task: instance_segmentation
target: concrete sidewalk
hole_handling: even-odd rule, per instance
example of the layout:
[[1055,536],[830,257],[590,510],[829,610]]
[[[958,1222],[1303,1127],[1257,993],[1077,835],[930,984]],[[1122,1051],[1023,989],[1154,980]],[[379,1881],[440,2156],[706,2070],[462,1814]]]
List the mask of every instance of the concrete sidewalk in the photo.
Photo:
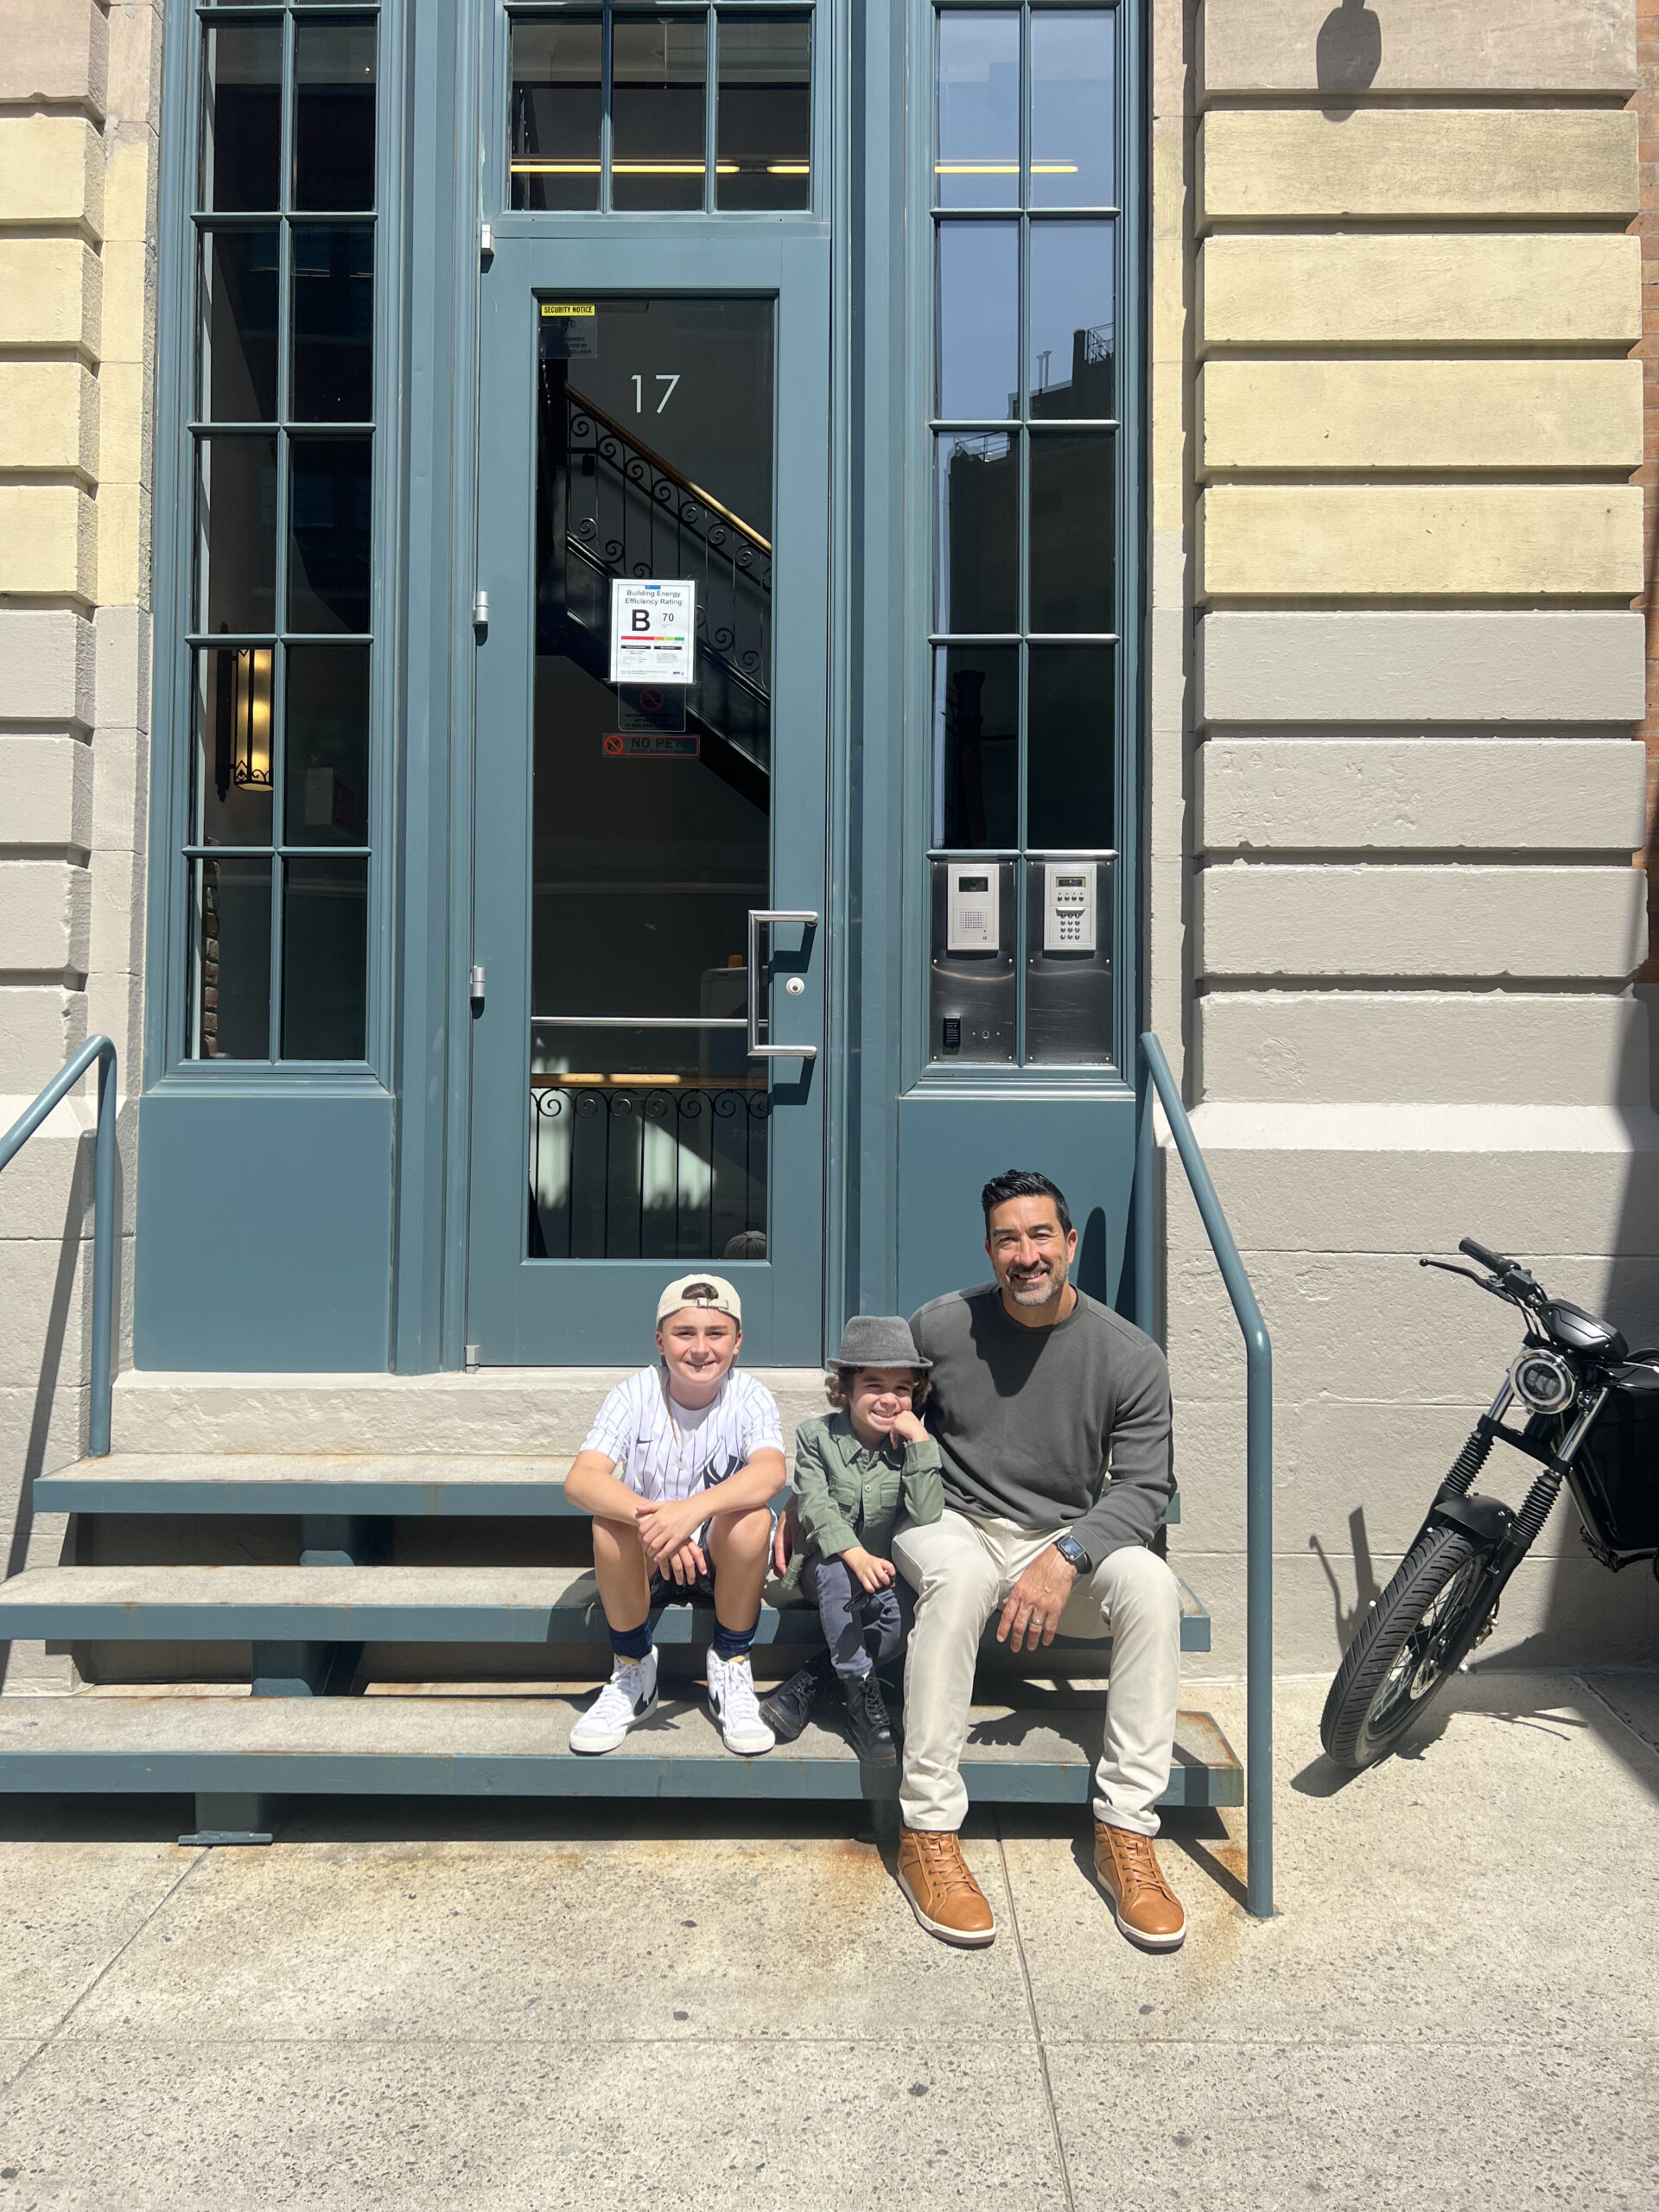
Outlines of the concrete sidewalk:
[[[952,1953],[920,1933],[877,1852],[834,1813],[310,1802],[267,1850],[183,1851],[173,1840],[187,1807],[139,1801],[0,1804],[0,2212],[37,2207],[213,2212],[281,2207],[508,2212],[831,2212],[995,2206],[1001,2212],[1246,2212],[1318,2202],[1378,2212],[1659,2204],[1659,1674],[1471,1675],[1417,1751],[1344,1785],[1317,1753],[1324,1681],[1285,1684],[1279,1697],[1279,1918],[1260,1925],[1242,1911],[1243,1815],[1173,1818],[1163,1853],[1192,1924],[1184,1952],[1154,1959],[1123,1943],[1089,1877],[1087,1849],[1071,1816],[1046,1812],[978,1821],[968,1852],[1003,1925],[990,1952]],[[1243,1693],[1206,1687],[1194,1696],[1243,1745]]]

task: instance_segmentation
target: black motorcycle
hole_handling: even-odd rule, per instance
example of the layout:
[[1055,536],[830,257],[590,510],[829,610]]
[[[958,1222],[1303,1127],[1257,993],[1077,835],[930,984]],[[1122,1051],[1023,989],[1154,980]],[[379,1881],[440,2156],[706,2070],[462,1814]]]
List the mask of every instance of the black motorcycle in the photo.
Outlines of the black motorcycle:
[[[1590,1554],[1611,1572],[1646,1560],[1659,1576],[1659,1349],[1630,1352],[1618,1329],[1569,1303],[1552,1299],[1520,1263],[1464,1238],[1458,1247],[1486,1273],[1427,1259],[1419,1263],[1463,1276],[1517,1308],[1526,1321],[1525,1340],[1491,1408],[1463,1446],[1405,1559],[1361,1624],[1329,1692],[1320,1725],[1325,1751],[1336,1764],[1357,1770],[1389,1754],[1471,1650],[1491,1635],[1503,1588],[1541,1530],[1564,1480],[1569,1487]],[[1519,1512],[1471,1487],[1498,1440],[1539,1465]],[[1525,1410],[1519,1429],[1504,1420],[1514,1405]]]

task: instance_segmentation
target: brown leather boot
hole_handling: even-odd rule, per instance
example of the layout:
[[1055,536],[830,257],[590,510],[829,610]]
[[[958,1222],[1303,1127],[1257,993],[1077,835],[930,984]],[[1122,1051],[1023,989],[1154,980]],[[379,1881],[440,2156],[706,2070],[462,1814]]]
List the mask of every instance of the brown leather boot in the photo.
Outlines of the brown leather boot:
[[898,1878],[923,1929],[946,1942],[966,1948],[989,1945],[997,1932],[992,1909],[963,1859],[956,1833],[917,1831],[901,1825],[898,1859]]
[[1151,1840],[1134,1832],[1094,1821],[1096,1875],[1113,1906],[1119,1929],[1142,1948],[1162,1950],[1178,1948],[1185,1936],[1185,1912],[1162,1875]]

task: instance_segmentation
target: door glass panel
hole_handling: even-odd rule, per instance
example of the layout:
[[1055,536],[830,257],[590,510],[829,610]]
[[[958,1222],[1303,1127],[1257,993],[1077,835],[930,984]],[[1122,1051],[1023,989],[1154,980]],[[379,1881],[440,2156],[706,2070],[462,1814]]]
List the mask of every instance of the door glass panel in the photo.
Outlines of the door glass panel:
[[201,238],[199,404],[203,418],[219,423],[276,423],[277,413],[276,382],[279,243],[276,226],[206,232]]
[[365,1056],[366,958],[367,858],[318,855],[287,859],[284,867],[282,1056],[286,1060],[359,1060]]
[[[537,523],[535,631],[530,1257],[729,1256],[731,1239],[765,1237],[768,1111],[762,1064],[746,1056],[747,913],[769,903],[774,308],[769,301],[704,298],[543,299],[538,320]],[[609,682],[609,612],[613,580],[687,580],[696,586],[696,683],[645,692]]]
[[1114,234],[1112,223],[1061,219],[1032,222],[1030,232],[1029,368],[1032,416],[1035,419],[1113,418],[1115,412]]
[[946,221],[938,225],[938,415],[943,419],[960,421],[995,421],[1019,416],[1019,227],[1017,222]]
[[271,838],[273,779],[271,751],[273,652],[270,647],[198,649],[194,655],[192,842],[210,845],[269,846]]
[[368,632],[369,619],[372,442],[368,436],[321,437],[290,437],[289,629],[300,632]]
[[369,210],[374,207],[376,30],[373,23],[321,22],[299,24],[296,31],[296,92],[295,118],[294,207],[329,212]]
[[804,209],[810,205],[810,22],[805,17],[751,16],[722,10],[718,18],[719,129],[715,204],[721,209]]
[[706,28],[702,16],[614,18],[613,28],[613,205],[619,210],[697,210],[702,207],[705,166]]
[[935,651],[935,845],[952,849],[1016,848],[1019,844],[1018,802],[1019,650],[1017,645],[941,647]]
[[235,632],[270,630],[274,622],[276,505],[276,443],[274,437],[214,435],[200,439],[197,450],[196,526],[198,618],[202,629]]
[[1018,433],[959,432],[941,435],[937,442],[938,628],[962,632],[1009,632],[1018,628]]
[[286,656],[285,733],[285,842],[291,846],[363,846],[369,842],[368,767],[371,649],[365,645],[289,646]]
[[510,163],[512,207],[532,210],[595,210],[600,207],[601,95],[602,92],[601,20],[598,14],[552,20],[515,19],[512,23],[512,78]]
[[194,1033],[193,1058],[267,1060],[270,1057],[271,913],[270,902],[271,863],[269,857],[231,856],[199,860],[190,864],[194,918],[190,999]]
[[1056,849],[1107,849],[1114,845],[1114,648],[1109,645],[1033,645],[1030,650],[1027,748],[1027,846]]
[[1113,61],[1113,16],[1109,11],[1033,9],[1031,16],[1031,204],[1034,207],[1112,207],[1115,203]]
[[1033,432],[1030,441],[1030,631],[1039,633],[1109,632],[1113,626],[1114,454],[1111,432]]
[[938,136],[935,183],[937,205],[951,207],[1014,207],[1020,206],[1020,15],[950,10],[938,15]]
[[290,416],[301,421],[365,422],[372,419],[373,229],[371,225],[296,225],[291,232],[293,279]]
[[203,81],[200,198],[202,207],[217,211],[275,211],[281,204],[283,35],[280,25],[260,23],[208,29]]

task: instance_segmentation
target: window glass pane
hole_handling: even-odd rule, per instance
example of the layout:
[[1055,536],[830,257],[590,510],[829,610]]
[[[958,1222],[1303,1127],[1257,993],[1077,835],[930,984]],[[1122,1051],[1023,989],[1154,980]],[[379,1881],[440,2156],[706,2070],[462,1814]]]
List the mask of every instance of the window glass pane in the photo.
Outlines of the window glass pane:
[[272,823],[271,738],[273,652],[270,646],[200,650],[194,655],[193,841],[213,844],[265,846],[270,843]]
[[1034,849],[1110,848],[1114,839],[1114,649],[1109,645],[1032,646],[1028,654],[1027,846]]
[[291,226],[293,359],[289,410],[294,419],[365,422],[372,417],[373,231],[372,225],[322,226]]
[[1031,439],[1029,628],[1035,632],[1109,632],[1113,629],[1114,444],[1110,432],[1033,434]]
[[1001,419],[1019,416],[1019,227],[1017,223],[941,222],[938,226],[938,415],[957,420]]
[[196,495],[197,620],[202,630],[241,632],[270,631],[274,626],[276,497],[276,448],[274,437],[214,435],[198,441]]
[[810,22],[806,17],[740,16],[722,11],[718,25],[718,143],[716,205],[723,209],[800,209],[810,206]]
[[937,647],[934,657],[935,814],[933,842],[944,849],[1012,848],[1018,844],[1018,646],[1011,645]]
[[346,211],[374,207],[376,34],[373,23],[301,22],[296,32],[295,174],[293,206],[301,208]]
[[943,433],[937,441],[937,626],[940,631],[1007,632],[1018,628],[1018,438],[1005,433]]
[[194,922],[191,980],[192,1058],[266,1060],[270,1058],[270,861],[268,858],[230,857],[191,863]]
[[1034,221],[1030,227],[1030,411],[1034,419],[1089,417],[1110,418],[1115,415],[1114,226],[1110,222]]
[[285,864],[282,1056],[285,1059],[362,1059],[365,1051],[367,859],[319,856],[289,860]]
[[208,30],[204,68],[200,205],[213,210],[275,210],[280,206],[282,32],[278,23],[251,23]]
[[366,436],[323,438],[290,437],[289,629],[297,632],[365,632],[369,629],[372,442]]
[[263,227],[204,233],[200,242],[199,406],[205,419],[237,423],[275,422],[276,416],[276,334],[279,257],[277,229]]
[[1030,26],[1032,73],[1031,203],[1033,207],[1111,206],[1116,204],[1113,74],[1113,17],[1111,12],[1033,9]]
[[368,734],[370,649],[365,645],[289,647],[286,659],[285,842],[293,846],[363,845],[368,842]]
[[620,210],[701,208],[703,199],[706,68],[706,34],[703,18],[700,16],[613,18],[613,206]]
[[1020,16],[1016,13],[944,10],[938,15],[938,146],[935,183],[937,203],[947,207],[1016,207],[1019,203],[1020,105]]
[[601,26],[597,15],[548,21],[514,21],[512,27],[512,83],[511,114],[511,206],[525,210],[597,209],[600,204],[601,75]]

